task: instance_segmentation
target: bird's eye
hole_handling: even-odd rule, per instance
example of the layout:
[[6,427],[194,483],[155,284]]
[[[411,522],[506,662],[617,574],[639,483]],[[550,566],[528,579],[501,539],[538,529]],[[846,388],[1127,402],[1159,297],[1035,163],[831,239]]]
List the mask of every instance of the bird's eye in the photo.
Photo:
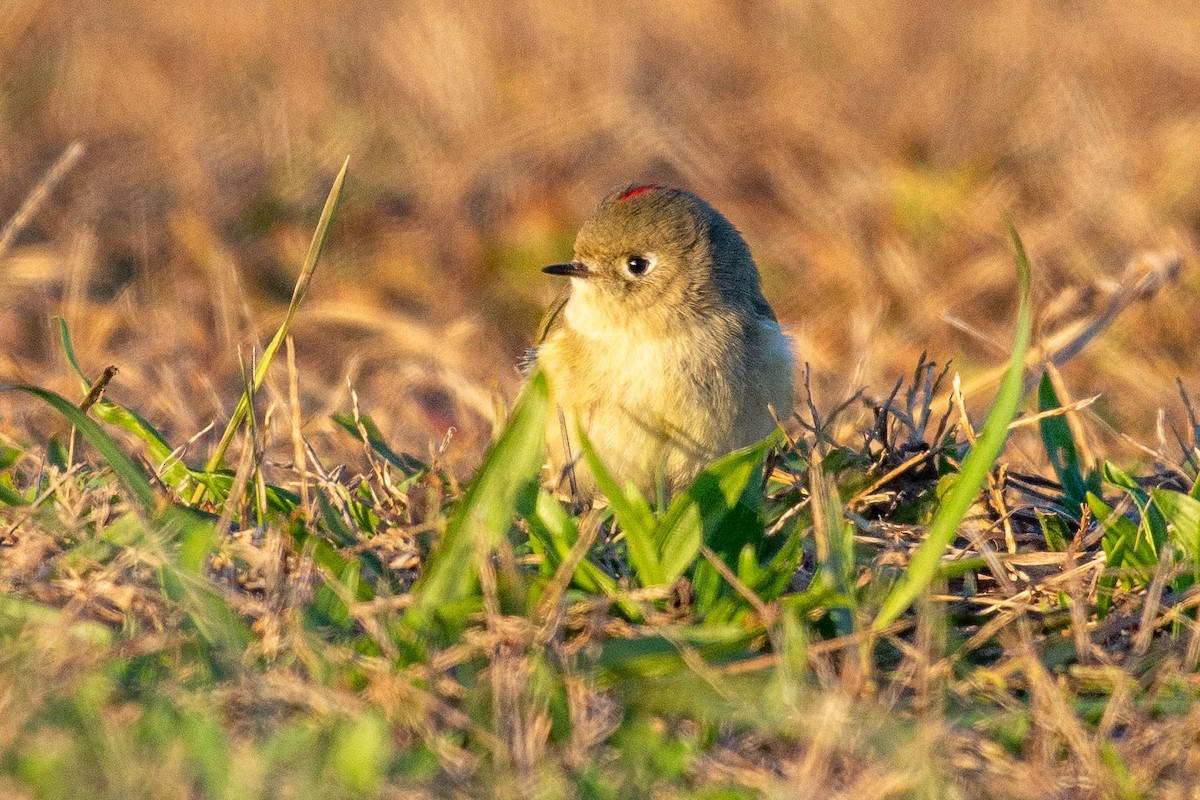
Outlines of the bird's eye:
[[631,255],[626,260],[625,266],[630,274],[634,276],[641,276],[647,273],[652,268],[653,264],[652,259],[642,255]]

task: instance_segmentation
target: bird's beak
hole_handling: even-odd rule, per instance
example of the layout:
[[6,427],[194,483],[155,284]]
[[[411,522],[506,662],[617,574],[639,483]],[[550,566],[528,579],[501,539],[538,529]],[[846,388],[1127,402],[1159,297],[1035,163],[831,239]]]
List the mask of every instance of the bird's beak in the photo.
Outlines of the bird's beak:
[[580,261],[573,261],[568,263],[556,264],[544,267],[542,271],[547,274],[563,276],[574,278],[587,278],[590,274],[588,267]]

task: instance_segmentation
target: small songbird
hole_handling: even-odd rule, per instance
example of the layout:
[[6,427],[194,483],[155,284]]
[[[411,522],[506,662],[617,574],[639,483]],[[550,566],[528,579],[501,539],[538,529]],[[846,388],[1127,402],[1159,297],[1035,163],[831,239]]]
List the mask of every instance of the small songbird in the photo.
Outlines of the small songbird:
[[744,238],[728,220],[706,202],[687,191],[655,185],[637,185],[608,194],[577,235],[572,262],[545,267],[544,272],[570,278],[570,291],[548,316],[532,355],[546,376],[556,410],[546,425],[551,466],[583,500],[596,494],[595,480],[580,456],[578,425],[586,432],[602,462],[622,486],[629,481],[650,497],[661,483],[671,493],[686,487],[694,476],[713,459],[766,437],[776,427],[775,416],[785,420],[792,412],[794,359],[789,344],[761,290],[760,276]]

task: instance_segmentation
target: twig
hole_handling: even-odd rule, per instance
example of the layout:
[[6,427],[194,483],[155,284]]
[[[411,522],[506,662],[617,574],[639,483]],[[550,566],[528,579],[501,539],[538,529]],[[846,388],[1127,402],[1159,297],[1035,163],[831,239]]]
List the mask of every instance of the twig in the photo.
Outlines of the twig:
[[5,255],[18,235],[29,223],[55,187],[84,154],[86,148],[78,141],[70,144],[46,172],[41,180],[27,197],[21,206],[0,232],[0,259]]
[[118,371],[117,366],[111,365],[106,367],[100,377],[94,382],[86,396],[79,404],[79,408],[85,412],[102,399],[106,387]]

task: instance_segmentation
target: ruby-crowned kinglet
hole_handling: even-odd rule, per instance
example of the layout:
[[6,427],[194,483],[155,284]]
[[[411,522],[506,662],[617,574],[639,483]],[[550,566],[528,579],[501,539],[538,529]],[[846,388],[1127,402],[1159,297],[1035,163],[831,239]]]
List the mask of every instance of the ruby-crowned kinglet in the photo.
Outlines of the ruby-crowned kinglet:
[[572,262],[545,267],[545,272],[570,278],[570,291],[548,316],[533,355],[546,376],[557,411],[546,427],[551,465],[583,499],[595,494],[595,480],[581,457],[576,426],[582,426],[603,464],[622,485],[629,481],[650,495],[662,481],[669,492],[683,488],[709,461],[766,437],[776,426],[772,413],[785,420],[792,412],[794,359],[787,340],[761,291],[759,274],[746,243],[735,227],[706,202],[687,191],[645,184],[616,191],[604,198],[577,235]]

